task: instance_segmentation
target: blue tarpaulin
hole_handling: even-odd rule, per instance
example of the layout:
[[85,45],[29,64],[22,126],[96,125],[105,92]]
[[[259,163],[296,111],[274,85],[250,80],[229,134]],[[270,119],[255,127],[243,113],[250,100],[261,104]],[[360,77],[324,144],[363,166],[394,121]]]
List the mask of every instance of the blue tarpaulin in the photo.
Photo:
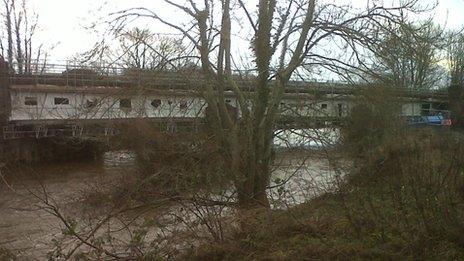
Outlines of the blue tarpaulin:
[[439,126],[443,125],[443,123],[444,117],[441,115],[436,115],[432,116],[415,116],[407,117],[407,120],[408,124],[413,125],[439,125]]

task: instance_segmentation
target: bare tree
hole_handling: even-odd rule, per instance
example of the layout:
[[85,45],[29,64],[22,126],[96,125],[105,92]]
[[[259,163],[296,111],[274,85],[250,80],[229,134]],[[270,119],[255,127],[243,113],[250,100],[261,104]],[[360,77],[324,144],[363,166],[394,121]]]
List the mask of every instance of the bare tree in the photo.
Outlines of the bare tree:
[[[11,65],[13,61],[13,53],[14,49],[13,36],[13,25],[12,18],[14,10],[14,1],[5,0],[3,1],[5,10],[4,11],[5,23],[7,39],[7,53],[8,63]],[[3,46],[2,44],[2,53],[4,53]]]
[[438,63],[441,59],[439,53],[443,46],[443,31],[430,21],[420,24],[405,21],[401,24],[387,25],[378,35],[382,40],[380,45],[375,46],[373,52],[375,56],[374,67],[375,75],[380,77],[380,81],[398,88],[419,89],[427,89],[436,88],[443,76],[443,70]]
[[[125,68],[133,68],[155,70],[162,70],[172,68],[171,63],[173,59],[182,56],[185,48],[182,46],[181,41],[174,39],[176,38],[165,36],[158,36],[152,33],[147,29],[134,28],[130,31],[121,33],[118,37],[120,45],[113,56],[114,63],[119,64]],[[180,68],[182,65],[175,63]]]
[[448,57],[447,59],[449,64],[450,74],[449,98],[452,115],[452,119],[455,126],[462,127],[464,123],[462,114],[464,111],[463,99],[464,81],[464,35],[460,32],[456,32],[450,34],[448,41],[449,41],[447,53]]
[[[6,47],[7,59],[10,66],[16,70],[20,74],[27,74],[32,72],[32,70],[38,70],[37,67],[41,59],[46,59],[47,53],[43,51],[43,44],[35,45],[34,40],[38,25],[38,16],[29,6],[27,0],[21,0],[19,3],[15,0],[3,0],[3,14],[5,21],[5,25],[6,45],[3,44],[5,39],[2,39],[2,54],[5,53],[4,47]],[[13,64],[17,64],[14,67]]]
[[[365,46],[377,44],[378,24],[393,23],[402,23],[401,12],[415,12],[416,1],[405,1],[400,6],[388,7],[372,3],[362,10],[348,6],[323,3],[314,0],[278,2],[274,0],[261,0],[251,4],[240,1],[221,1],[219,7],[216,1],[209,0],[201,1],[191,0],[184,2],[164,0],[165,4],[177,9],[191,18],[190,26],[181,25],[153,11],[143,7],[124,10],[113,15],[117,30],[126,26],[130,19],[136,17],[150,18],[180,32],[196,49],[200,57],[203,74],[207,81],[202,87],[201,93],[208,105],[208,116],[218,146],[222,148],[222,154],[225,164],[224,171],[234,179],[239,206],[243,209],[258,207],[269,207],[266,191],[268,187],[273,157],[273,141],[280,104],[290,80],[299,76],[301,71],[316,67],[322,68],[328,73],[334,73],[340,78],[346,78],[348,72],[360,74],[359,65],[362,61],[359,55]],[[230,75],[232,60],[232,31],[238,26],[246,27],[253,37],[247,38],[252,50],[254,72],[253,93],[245,93]],[[236,95],[241,116],[237,122],[230,111],[224,98],[226,90],[232,90]],[[236,19],[231,20],[231,10],[236,15]],[[331,52],[336,47],[341,51]],[[221,14],[217,21],[217,14]]]
[[451,85],[463,86],[464,82],[464,35],[461,31],[457,33],[453,33],[450,35],[448,49],[448,59],[450,70],[450,80]]
[[97,43],[92,49],[75,58],[83,63],[102,64],[138,71],[155,72],[167,71],[185,67],[192,61],[188,54],[187,49],[183,44],[181,40],[172,35],[166,35],[153,33],[148,29],[142,29],[135,27],[128,30],[118,30],[110,33],[102,41]]

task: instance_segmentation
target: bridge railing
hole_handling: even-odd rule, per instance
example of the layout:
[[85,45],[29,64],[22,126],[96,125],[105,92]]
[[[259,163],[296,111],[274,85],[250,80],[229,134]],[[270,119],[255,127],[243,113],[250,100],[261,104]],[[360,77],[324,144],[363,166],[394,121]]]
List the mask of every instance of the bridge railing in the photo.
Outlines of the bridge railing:
[[[170,88],[181,87],[189,85],[192,74],[190,74],[190,78],[186,77],[179,77],[179,72],[158,71],[118,68],[113,67],[87,66],[75,64],[48,64],[42,65],[41,70],[35,70],[28,73],[19,74],[15,72],[10,74],[10,82],[14,84],[45,84],[76,87],[80,86],[85,87],[98,87],[102,86],[109,87],[136,87],[140,86],[151,87],[166,87]],[[200,79],[196,79],[194,82],[198,83]],[[195,77],[200,78],[200,76]]]
[[[115,67],[102,64],[86,65],[75,62],[53,63],[48,62],[30,65],[31,69],[26,72],[18,73],[18,70],[13,70],[10,74],[10,82],[13,84],[35,84],[54,85],[74,87],[116,87],[135,88],[140,87],[152,89],[168,89],[193,90],[198,89],[205,84],[205,80],[199,68],[193,67],[180,69],[175,71],[171,70],[157,70]],[[361,87],[367,87],[370,85],[363,83],[357,83],[325,81],[305,81],[290,81],[286,91],[292,93],[314,93],[351,94]],[[397,88],[398,92],[407,96],[418,96],[423,97],[427,96],[446,97],[447,95],[446,91],[440,90],[414,90],[403,88]],[[254,76],[247,73],[243,74],[238,71],[233,77],[237,85],[244,90],[252,91],[255,79]]]
[[39,125],[32,127],[26,128],[19,126],[4,126],[2,130],[3,134],[3,139],[8,140],[28,138],[32,138],[36,139],[58,137],[98,137],[115,136],[120,132],[116,128],[110,127],[97,127],[93,126],[90,128],[86,128],[80,125],[63,125],[59,126],[47,125]]

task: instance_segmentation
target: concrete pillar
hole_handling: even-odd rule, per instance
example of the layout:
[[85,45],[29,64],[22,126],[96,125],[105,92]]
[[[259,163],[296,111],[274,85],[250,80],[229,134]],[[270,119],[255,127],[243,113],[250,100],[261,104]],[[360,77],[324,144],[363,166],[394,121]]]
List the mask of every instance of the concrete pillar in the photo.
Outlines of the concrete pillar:
[[0,135],[1,133],[0,139],[3,139],[3,126],[7,125],[8,121],[11,111],[11,100],[9,88],[10,83],[9,76],[10,69],[8,63],[0,59]]

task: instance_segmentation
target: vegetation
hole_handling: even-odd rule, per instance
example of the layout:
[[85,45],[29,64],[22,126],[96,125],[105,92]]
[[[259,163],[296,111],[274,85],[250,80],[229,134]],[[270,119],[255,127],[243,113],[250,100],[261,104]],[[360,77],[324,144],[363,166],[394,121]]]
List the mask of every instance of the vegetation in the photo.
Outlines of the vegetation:
[[[54,216],[62,223],[62,233],[54,238],[54,249],[49,252],[49,259],[68,259],[99,260],[107,258],[133,260],[174,259],[248,260],[265,259],[464,259],[464,136],[447,129],[416,129],[407,126],[401,117],[404,100],[399,99],[397,88],[430,89],[440,80],[437,71],[443,31],[430,23],[416,24],[406,19],[405,14],[422,13],[415,0],[401,1],[399,6],[387,7],[371,1],[362,9],[314,0],[260,0],[253,6],[241,0],[222,0],[186,1],[182,4],[169,0],[162,0],[164,4],[186,15],[189,27],[146,8],[132,8],[111,14],[109,24],[120,44],[113,53],[104,42],[89,53],[88,61],[118,63],[123,67],[122,76],[136,80],[161,72],[160,77],[176,70],[190,83],[193,74],[203,77],[197,96],[206,101],[205,116],[199,129],[182,132],[181,125],[168,120],[158,126],[141,118],[132,122],[113,145],[128,148],[137,153],[137,169],[110,184],[90,190],[83,201],[84,211],[79,215],[59,206],[41,185],[39,192],[30,192],[42,210]],[[286,185],[306,166],[305,147],[294,157],[279,165],[273,143],[282,106],[287,102],[284,95],[291,81],[300,78],[307,79],[318,74],[335,76],[350,83],[368,83],[372,88],[359,89],[348,117],[343,121],[339,146],[318,148],[335,173],[330,188],[315,198],[305,197],[303,203],[279,208],[272,205],[272,190],[277,189],[278,196],[285,194]],[[448,51],[451,70],[450,98],[457,122],[461,121],[463,72],[461,36],[455,37]],[[30,56],[22,61],[21,44],[14,46],[12,20],[15,14],[22,15],[21,11],[13,10],[14,0],[4,0],[6,9],[7,57],[10,63],[16,61],[23,72],[30,72]],[[246,75],[233,74],[233,69],[242,69],[233,58],[232,39],[237,30],[245,28],[251,35],[245,39],[250,50]],[[132,28],[130,21],[143,18],[181,33],[180,39],[157,38],[149,30]],[[70,69],[63,73],[63,79],[83,73],[91,79],[101,77],[97,71]],[[303,130],[300,136],[321,141],[332,138]],[[253,83],[253,92],[245,92],[238,83],[243,78]],[[190,105],[181,103],[173,109],[170,99],[167,106],[173,110],[187,110]],[[14,258],[9,251],[0,249],[0,258]],[[151,100],[149,105],[159,109],[162,100]],[[316,103],[307,107],[320,107],[319,114],[328,108]],[[339,116],[343,116],[343,104],[338,104]],[[123,98],[128,102],[127,110],[133,110],[130,99]],[[236,109],[230,99],[231,93],[236,101]],[[297,103],[291,108],[299,112]]]
[[[199,93],[207,103],[210,113],[210,119],[215,141],[220,147],[221,158],[228,166],[224,168],[224,175],[233,178],[238,202],[242,209],[271,207],[266,192],[269,184],[273,159],[272,145],[278,112],[289,81],[303,74],[311,74],[314,66],[328,74],[335,73],[339,79],[346,79],[350,75],[359,75],[364,74],[360,59],[361,53],[357,47],[379,44],[379,40],[374,37],[383,24],[396,24],[401,22],[403,12],[421,12],[415,0],[402,2],[397,6],[386,7],[372,3],[359,10],[348,5],[334,5],[313,0],[280,2],[272,0],[259,0],[254,7],[240,0],[235,2],[227,0],[221,1],[219,5],[214,1],[190,1],[183,3],[167,0],[163,3],[185,15],[191,29],[185,31],[184,26],[156,11],[144,7],[127,9],[113,14],[114,20],[109,23],[116,32],[130,26],[132,19],[146,19],[153,23],[165,26],[180,33],[188,46],[191,46],[194,59],[200,66],[206,81]],[[248,98],[232,76],[233,65],[232,46],[232,34],[238,27],[249,31],[251,36],[246,38],[250,50],[250,68],[255,77],[253,94]],[[237,98],[237,106],[241,113],[241,120],[236,122],[227,107],[225,95],[226,90],[231,90]],[[343,47],[339,54],[333,55],[331,51],[326,49],[330,42],[334,42]],[[395,30],[392,26],[387,30]]]
[[406,20],[394,26],[395,30],[388,26],[387,29],[380,29],[378,37],[382,40],[380,44],[372,46],[374,61],[372,66],[374,71],[373,79],[388,85],[416,90],[421,89],[432,89],[441,88],[445,86],[446,70],[439,63],[443,58],[440,52],[445,46],[444,31],[431,21],[420,23],[414,22],[410,22]]
[[275,211],[255,212],[250,214],[249,227],[252,232],[245,235],[237,230],[231,239],[221,244],[205,244],[189,254],[199,260],[260,260],[275,259],[286,260],[319,259],[327,260],[338,259],[412,259],[460,260],[464,257],[464,162],[462,158],[464,147],[462,135],[441,130],[428,129],[386,128],[385,121],[376,126],[374,118],[379,118],[374,109],[369,113],[362,110],[354,112],[351,118],[362,118],[366,121],[356,123],[369,127],[357,137],[353,136],[352,129],[348,129],[351,139],[346,139],[347,151],[355,163],[346,177],[346,181],[337,191],[325,194],[308,202],[285,211]]
[[449,95],[450,107],[452,114],[453,121],[456,127],[460,128],[464,127],[464,121],[463,117],[464,107],[463,101],[464,77],[464,34],[461,32],[452,32],[449,37],[448,42],[447,58],[449,63],[450,71],[450,78]]
[[40,28],[38,23],[39,15],[32,10],[30,3],[26,0],[3,0],[0,6],[0,13],[2,17],[3,26],[0,30],[2,37],[0,40],[0,54],[8,63],[11,69],[16,71],[19,74],[28,74],[40,71],[45,63],[48,56],[48,51],[43,44],[37,42],[37,33]]

